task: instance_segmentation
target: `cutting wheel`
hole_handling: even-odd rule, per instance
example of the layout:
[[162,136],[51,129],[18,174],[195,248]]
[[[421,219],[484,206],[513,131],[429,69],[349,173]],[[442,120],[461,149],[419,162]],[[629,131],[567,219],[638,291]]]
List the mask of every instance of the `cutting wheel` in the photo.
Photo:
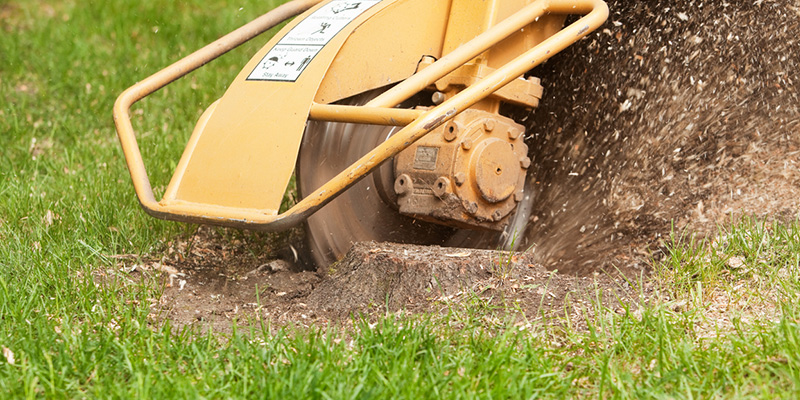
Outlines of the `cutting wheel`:
[[[308,248],[317,266],[327,266],[343,256],[355,242],[368,241],[389,242],[473,248],[511,248],[517,242],[512,235],[506,233],[457,229],[418,220],[399,214],[394,203],[394,173],[392,163],[387,161],[380,168],[357,183],[314,214],[308,219],[305,226]],[[300,150],[296,172],[298,192],[301,197],[307,196],[400,129],[396,127],[314,121],[309,121]],[[363,105],[383,91],[378,89],[338,102],[345,105]],[[507,230],[522,232],[528,217],[527,213],[521,212],[514,217]],[[524,210],[530,207],[519,207]]]

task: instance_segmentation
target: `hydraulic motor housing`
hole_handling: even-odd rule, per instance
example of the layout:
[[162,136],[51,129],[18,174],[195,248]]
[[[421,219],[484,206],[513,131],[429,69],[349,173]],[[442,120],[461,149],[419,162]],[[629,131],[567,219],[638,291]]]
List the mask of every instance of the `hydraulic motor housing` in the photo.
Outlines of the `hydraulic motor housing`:
[[412,217],[462,228],[501,230],[506,226],[505,220],[522,198],[526,172],[531,162],[527,156],[528,148],[524,141],[524,127],[503,116],[479,110],[466,110],[415,143],[395,158],[395,181],[394,186],[400,212]]

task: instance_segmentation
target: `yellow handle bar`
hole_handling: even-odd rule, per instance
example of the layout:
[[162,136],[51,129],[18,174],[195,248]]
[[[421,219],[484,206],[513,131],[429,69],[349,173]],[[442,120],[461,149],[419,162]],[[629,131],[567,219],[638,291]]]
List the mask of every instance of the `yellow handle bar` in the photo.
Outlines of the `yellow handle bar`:
[[[284,213],[272,216],[252,209],[236,209],[206,205],[174,203],[163,205],[156,201],[138,148],[130,119],[129,110],[132,104],[280,23],[311,8],[322,0],[295,0],[277,8],[138,83],[121,94],[114,105],[114,116],[119,136],[138,198],[143,208],[150,214],[160,218],[190,222],[218,224],[269,231],[279,231],[295,226],[366,175],[425,135],[601,26],[608,17],[608,7],[603,0],[537,0],[441,58],[430,66],[410,77],[362,107],[312,105],[310,118],[320,120],[408,125]],[[514,33],[548,13],[555,14],[583,14],[584,16],[436,107],[425,112],[391,109]]]

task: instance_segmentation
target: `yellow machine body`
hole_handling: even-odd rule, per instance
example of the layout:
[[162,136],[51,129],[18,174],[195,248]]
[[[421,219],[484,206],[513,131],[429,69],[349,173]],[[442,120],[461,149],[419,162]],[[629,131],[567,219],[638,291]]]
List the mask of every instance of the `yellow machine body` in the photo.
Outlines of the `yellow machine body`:
[[[448,8],[447,1],[423,0],[360,1],[359,6],[372,5],[323,45],[286,45],[301,54],[305,51],[318,51],[305,69],[293,80],[279,77],[275,80],[252,80],[250,75],[286,37],[296,31],[308,33],[302,24],[317,27],[330,19],[318,19],[315,15],[336,15],[329,11],[342,1],[328,1],[309,11],[306,18],[298,18],[280,32],[250,60],[221,99],[210,108],[195,130],[161,204],[199,204],[238,209],[249,209],[269,215],[276,215],[293,172],[300,144],[312,104],[332,102],[371,89],[400,81],[413,74],[422,55],[440,56]],[[392,46],[376,45],[393,42],[387,33],[407,39]],[[415,21],[409,24],[396,23],[398,21]]]
[[[496,114],[501,101],[534,108],[542,94],[538,80],[524,80],[523,74],[604,23],[609,11],[601,0],[295,0],[280,7],[128,89],[118,98],[114,111],[117,128],[140,203],[152,215],[168,219],[278,231],[297,224],[368,173],[469,108]],[[220,100],[211,105],[201,117],[161,201],[155,200],[130,122],[129,109],[133,103],[284,20],[300,13],[249,61]],[[309,119],[402,126],[399,132],[286,212],[279,215],[279,209],[294,168],[306,124]],[[427,109],[399,109],[396,105],[425,89],[434,89],[441,95],[437,106]],[[395,85],[364,106],[341,106],[333,103],[367,90]],[[562,30],[567,14],[586,15]]]

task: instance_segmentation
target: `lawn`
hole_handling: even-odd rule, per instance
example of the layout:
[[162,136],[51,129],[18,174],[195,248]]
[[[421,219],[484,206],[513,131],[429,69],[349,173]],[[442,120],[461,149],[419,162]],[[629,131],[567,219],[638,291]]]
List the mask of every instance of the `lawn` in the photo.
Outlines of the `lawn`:
[[[352,324],[308,328],[272,327],[269,321],[242,321],[247,328],[225,334],[173,329],[168,321],[151,319],[151,306],[161,289],[159,280],[130,280],[108,272],[117,270],[120,253],[158,257],[170,240],[190,233],[195,227],[155,220],[143,214],[135,199],[110,115],[115,97],[128,86],[277,5],[277,1],[244,0],[232,5],[218,0],[177,2],[73,1],[50,2],[2,0],[0,4],[0,349],[0,391],[4,398],[184,398],[522,398],[547,397],[674,398],[719,397],[792,398],[800,396],[800,223],[746,219],[733,221],[711,240],[694,240],[691,234],[678,232],[667,243],[668,257],[654,262],[660,293],[641,305],[622,304],[615,310],[598,307],[586,329],[571,328],[568,321],[520,325],[518,318],[488,324],[485,316],[498,311],[477,299],[441,315],[387,314],[376,319],[354,317]],[[267,37],[259,38],[134,107],[134,122],[155,189],[163,191],[197,117],[215,99]]]

